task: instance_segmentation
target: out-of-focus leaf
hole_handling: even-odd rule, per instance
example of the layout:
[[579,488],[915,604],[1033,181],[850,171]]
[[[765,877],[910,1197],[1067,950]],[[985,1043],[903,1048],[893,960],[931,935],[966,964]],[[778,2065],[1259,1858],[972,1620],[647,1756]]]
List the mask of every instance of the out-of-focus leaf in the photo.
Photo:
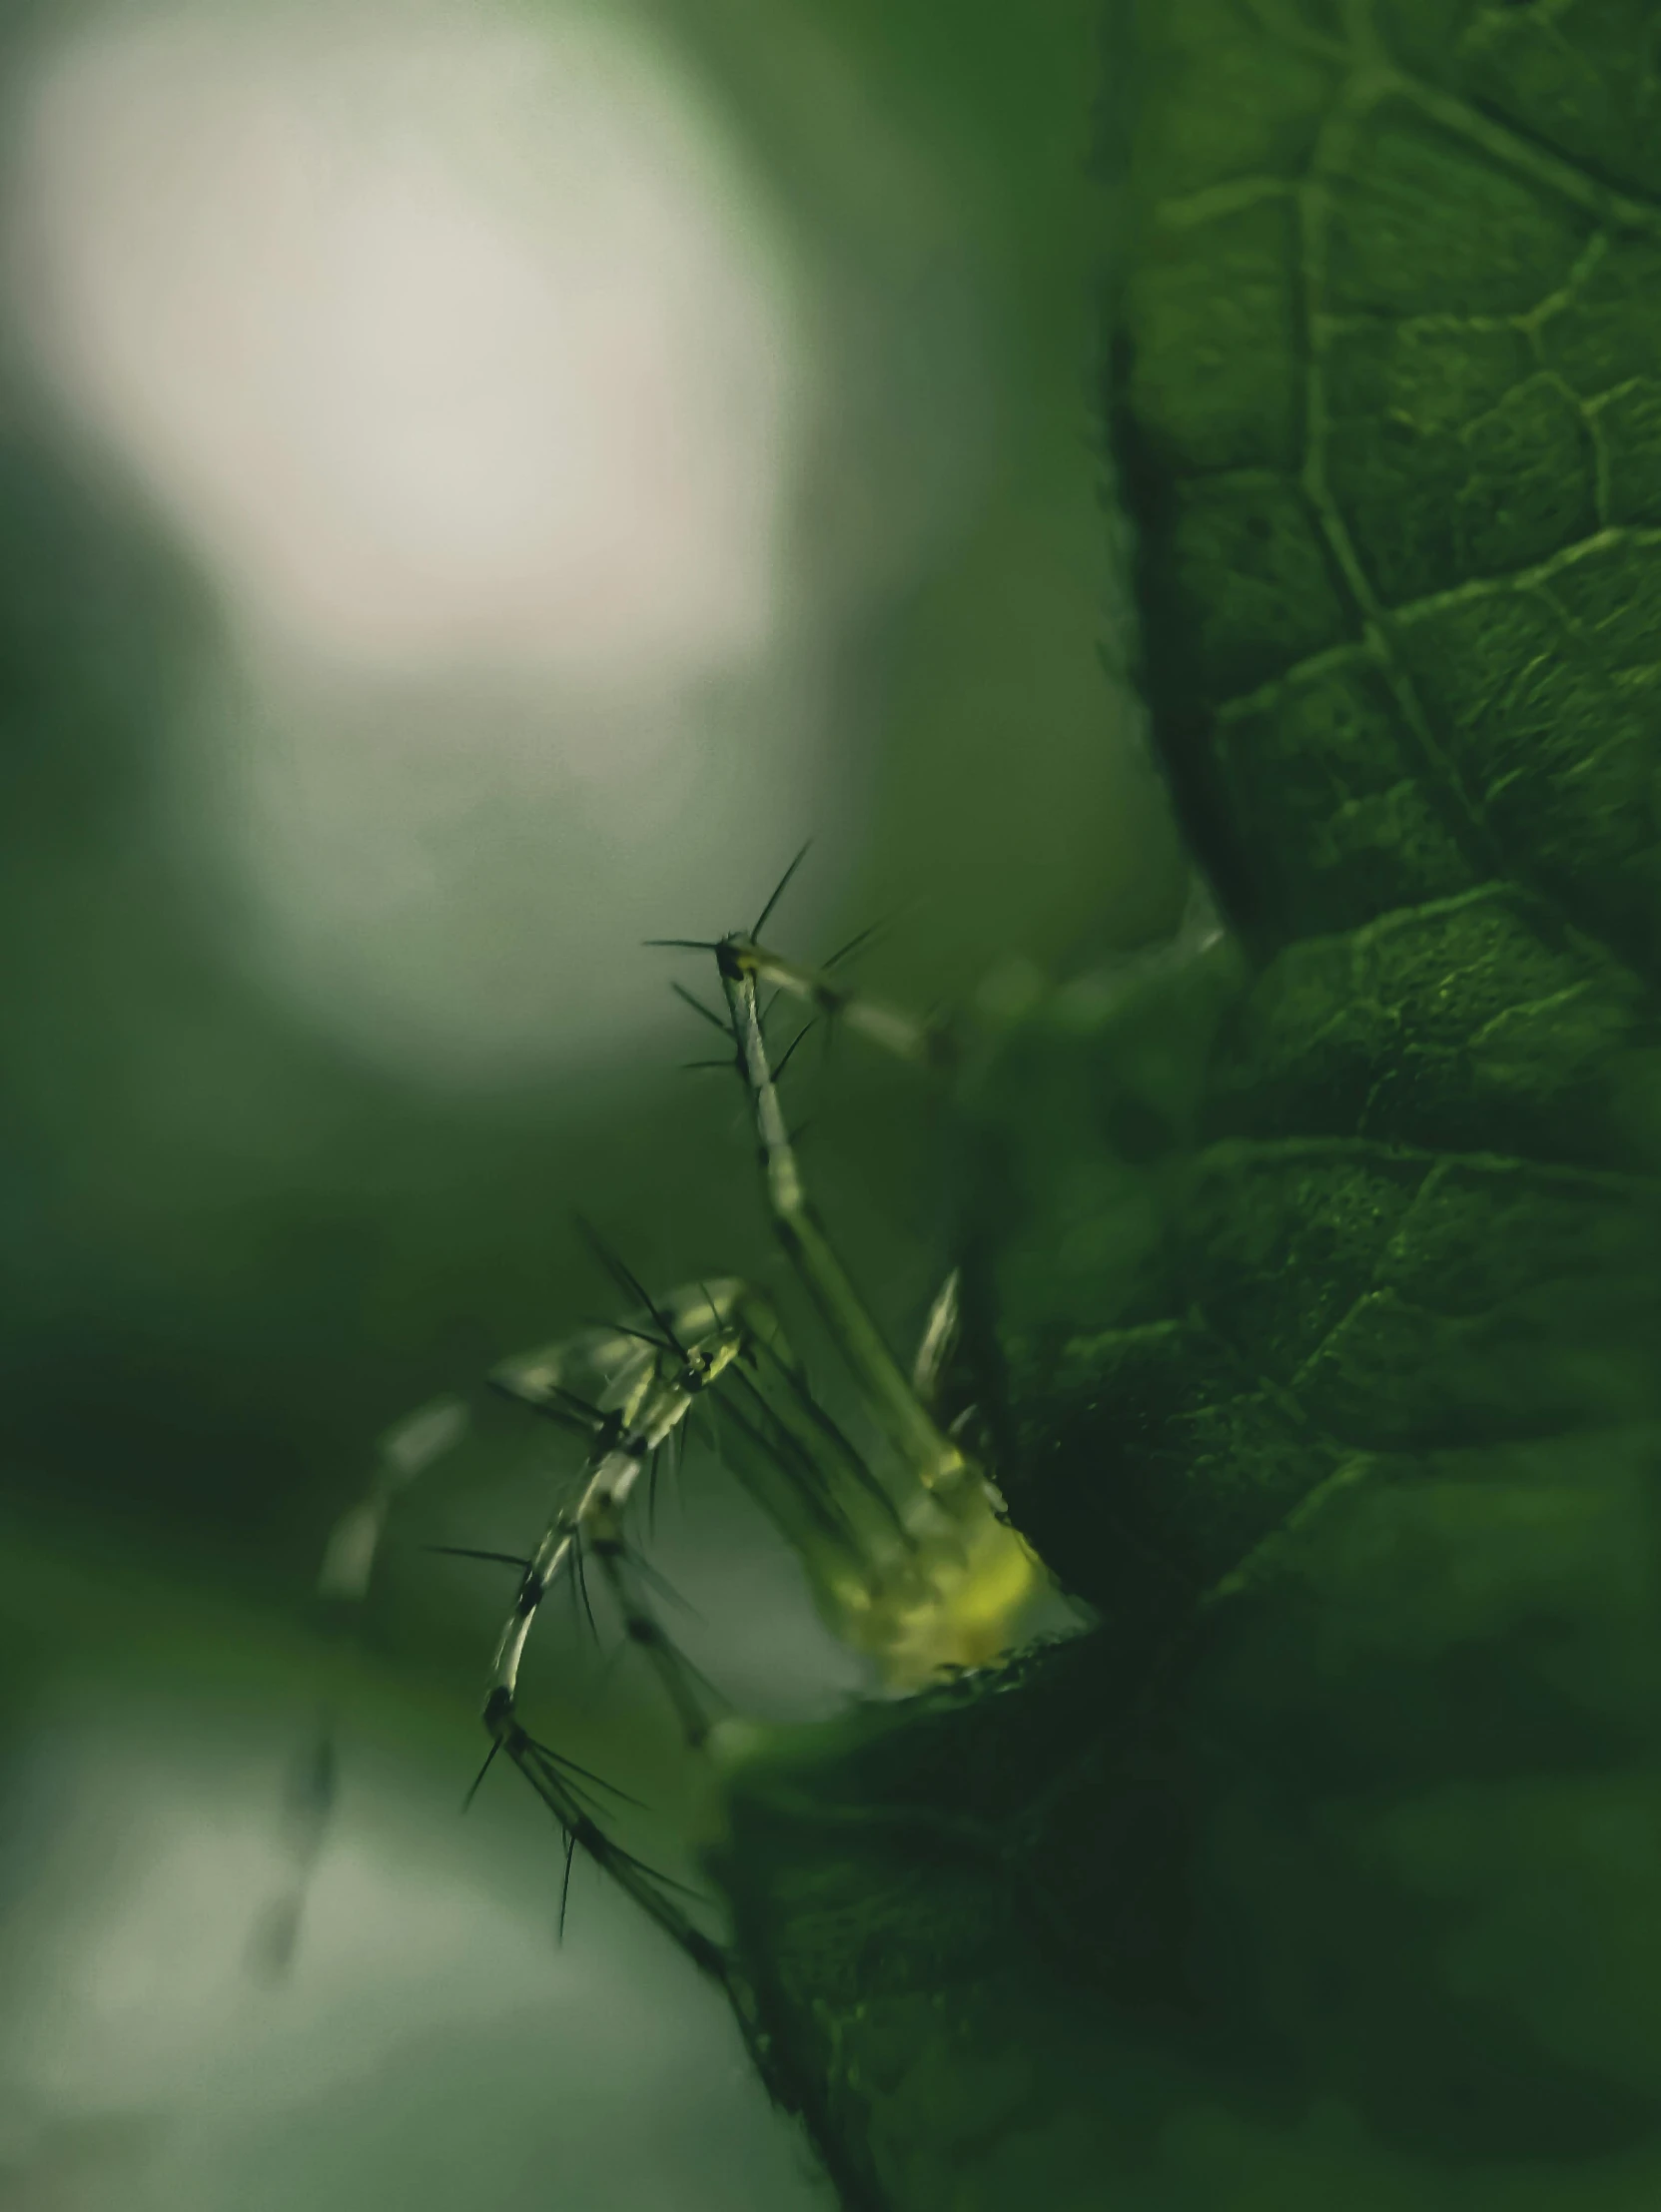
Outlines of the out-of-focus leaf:
[[1147,694],[1176,805],[1232,932],[1040,1007],[969,1096],[971,1372],[1015,1520],[1102,1620],[1090,1637],[833,1730],[755,1741],[732,1766],[723,1873],[771,2042],[767,2061],[845,2172],[850,2200],[901,2212],[997,2212],[1006,2206],[1610,2212],[1661,2200],[1661,1054],[1654,985],[1661,952],[1661,25],[1643,0],[1123,0],[1110,61],[1122,219],[1111,416],[1137,547]]

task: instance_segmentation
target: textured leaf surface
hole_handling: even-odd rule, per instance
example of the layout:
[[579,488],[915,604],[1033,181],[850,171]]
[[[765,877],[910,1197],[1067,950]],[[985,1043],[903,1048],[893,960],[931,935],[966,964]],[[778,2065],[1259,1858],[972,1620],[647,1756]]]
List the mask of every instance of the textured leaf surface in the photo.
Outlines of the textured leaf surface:
[[1233,934],[1051,1001],[1012,1036],[973,1094],[972,1372],[1014,1518],[1102,1622],[1083,1642],[834,1731],[768,1741],[734,1769],[725,1875],[774,2042],[772,2065],[835,2149],[850,2197],[901,2212],[1068,2206],[1637,2207],[1661,2200],[1661,1048],[1655,989],[1661,954],[1661,16],[1639,0],[1145,0],[1117,17],[1115,103],[1125,219],[1112,411],[1136,534],[1149,701],[1176,802]]

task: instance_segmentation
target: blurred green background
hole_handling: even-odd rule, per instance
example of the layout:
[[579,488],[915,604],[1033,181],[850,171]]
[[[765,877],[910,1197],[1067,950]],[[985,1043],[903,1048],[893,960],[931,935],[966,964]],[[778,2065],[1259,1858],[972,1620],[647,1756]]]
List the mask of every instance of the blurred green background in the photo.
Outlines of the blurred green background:
[[[656,1284],[721,1270],[774,1277],[735,1087],[679,1068],[705,1048],[644,936],[713,933],[747,920],[803,837],[815,841],[775,929],[804,958],[877,921],[860,980],[921,1007],[965,998],[1006,963],[1063,971],[1165,928],[1178,900],[1176,852],[1123,683],[1093,408],[1101,213],[1089,177],[1099,70],[1091,0],[678,0],[658,8],[242,5],[194,11],[136,1],[6,13],[0,589],[4,1554],[0,1577],[0,2207],[768,2207],[824,2201],[792,2132],[767,2111],[730,2027],[662,1942],[580,1871],[565,1945],[556,1949],[557,1839],[506,1777],[457,1823],[500,1591],[486,1573],[397,1550],[356,1668],[316,1642],[306,1602],[323,1538],[389,1421],[611,1302],[568,1224],[578,1204]],[[848,1041],[792,1072],[819,1200],[897,1339],[914,1333],[932,1290],[945,1197],[932,1102]],[[810,1614],[790,1562],[718,1468],[694,1460],[653,1553],[700,1607],[687,1642],[741,1708],[810,1714],[859,1684]],[[347,1706],[345,1805],[320,1865],[296,1972],[273,1990],[247,1972],[248,1933],[286,1878],[282,1775],[326,1681]],[[553,1624],[531,1678],[545,1732],[661,1800],[677,1790],[649,1687]],[[524,1542],[546,1488],[542,1441],[505,1424],[412,1515],[414,1541]]]

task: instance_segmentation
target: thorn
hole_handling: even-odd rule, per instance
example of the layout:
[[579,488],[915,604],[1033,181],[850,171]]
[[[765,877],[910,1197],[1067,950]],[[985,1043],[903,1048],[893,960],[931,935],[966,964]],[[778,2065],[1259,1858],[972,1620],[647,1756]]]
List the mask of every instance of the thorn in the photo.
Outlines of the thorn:
[[879,920],[867,926],[821,963],[822,970],[830,970],[851,956],[888,925]]
[[604,1425],[606,1417],[597,1406],[558,1383],[550,1383],[543,1386],[550,1397],[555,1398],[586,1423],[596,1428]]
[[741,1073],[741,1069],[733,1057],[722,1059],[697,1061],[680,1064],[681,1072],[706,1072],[714,1070],[732,1073],[736,1069]]
[[492,1738],[489,1750],[463,1799],[460,1810],[463,1816],[467,1813],[482,1783],[501,1747],[501,1738]]
[[764,1338],[756,1339],[759,1349],[769,1357],[795,1399],[861,1488],[879,1505],[909,1549],[913,1541],[897,1505],[827,1406],[816,1396],[806,1371]]
[[478,1561],[506,1564],[526,1573],[530,1571],[532,1563],[529,1559],[494,1551],[444,1545],[427,1544],[420,1547],[423,1552]]
[[591,1315],[586,1318],[585,1325],[591,1328],[621,1335],[643,1344],[659,1352],[673,1354],[678,1353],[679,1347],[634,1326],[611,1319]]
[[687,1355],[667,1319],[654,1302],[639,1279],[604,1241],[581,1213],[574,1213],[573,1219],[591,1251],[614,1280],[648,1315],[672,1349],[683,1358]]
[[709,1443],[716,1463],[726,1475],[731,1473],[724,1451],[716,1405],[712,1397],[706,1400],[699,1410],[707,1413],[708,1421]]
[[704,1903],[708,1900],[699,1890],[657,1869],[630,1852],[614,1844],[608,1846],[612,1856],[652,1881],[677,1892],[695,1902]]
[[629,1569],[661,1598],[700,1622],[704,1618],[694,1606],[679,1593],[658,1570],[649,1563],[634,1546],[625,1546],[625,1553]]
[[717,953],[720,949],[720,942],[676,939],[642,941],[643,946],[648,949],[685,949],[708,953]]
[[[684,1497],[686,1459],[689,1441],[689,1408],[669,1435],[668,1460],[671,1485],[677,1497]],[[649,1501],[648,1522],[648,1535],[655,1533],[655,1489]]]
[[[797,1487],[800,1495],[831,1539],[859,1551],[858,1534],[809,1447],[776,1412],[752,1376],[740,1364],[733,1369],[769,1425],[760,1430],[727,1398],[721,1409],[739,1428]],[[902,1533],[903,1524],[894,1505],[836,1423],[783,1361],[779,1364],[811,1417],[846,1463],[859,1485],[874,1494]]]
[[540,1385],[534,1395],[529,1389],[520,1388],[497,1371],[487,1378],[488,1387],[498,1395],[547,1419],[568,1430],[589,1434],[602,1425],[604,1418],[595,1407],[556,1384]]
[[563,1382],[547,1382],[548,1396],[555,1398],[589,1429],[604,1429],[608,1417],[595,1405],[588,1405],[586,1398],[579,1398],[573,1389],[566,1389]]
[[505,1383],[491,1379],[489,1386],[495,1392],[521,1408],[530,1411],[538,1417],[548,1421],[566,1433],[590,1434],[585,1425],[559,1408],[540,1399],[524,1394]]
[[743,1363],[735,1363],[733,1371],[738,1381],[753,1400],[761,1421],[759,1429],[728,1400],[723,1409],[734,1417],[743,1431],[762,1443],[776,1463],[788,1473],[793,1472],[808,1493],[818,1501],[824,1494],[824,1479],[821,1470],[802,1440],[788,1427]]
[[810,848],[812,840],[807,840],[792,860],[767,901],[749,934],[752,940],[757,939]]
[[522,1740],[524,1745],[551,1768],[560,1780],[569,1775],[576,1775],[608,1796],[637,1810],[646,1810],[643,1802],[567,1757],[559,1754],[540,1741],[524,1735]]
[[817,1025],[818,1018],[814,1017],[807,1022],[790,1044],[772,1071],[772,1080],[775,1086],[779,1083],[794,1054],[806,1037]]
[[705,1004],[692,993],[677,983],[672,983],[670,987],[672,993],[686,1005],[730,1040],[731,1028],[730,1023]]
[[598,1631],[587,1585],[581,1537],[579,1532],[573,1535],[571,1556],[574,1573],[573,1579],[580,1596],[581,1604],[590,1632],[598,1643]]
[[[526,1751],[521,1758],[521,1770],[539,1777],[549,1792],[557,1792],[560,1799],[595,1815],[604,1810],[593,1791],[571,1778],[563,1764],[547,1756],[540,1756]],[[615,1796],[627,1803],[638,1804],[619,1791]]]
[[[708,1735],[705,1717],[698,1709],[699,1702],[687,1685],[695,1685],[711,1703],[731,1713],[732,1702],[684,1653],[658,1621],[642,1607],[630,1607],[623,1614],[629,1643],[656,1650],[667,1658],[677,1676],[683,1679],[668,1694],[694,1748]],[[691,1732],[694,1723],[698,1734]]]
[[576,1841],[574,1833],[566,1830],[563,1870],[561,1884],[558,1915],[556,1941],[562,1943],[564,1933]]

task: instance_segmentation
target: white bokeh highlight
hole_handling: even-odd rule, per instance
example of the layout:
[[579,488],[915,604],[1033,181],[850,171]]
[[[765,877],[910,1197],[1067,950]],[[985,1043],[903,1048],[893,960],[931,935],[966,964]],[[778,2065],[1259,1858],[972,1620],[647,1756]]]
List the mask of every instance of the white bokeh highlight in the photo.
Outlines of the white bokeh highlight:
[[66,46],[43,67],[22,152],[22,247],[28,312],[45,364],[209,559],[242,620],[316,657],[399,671],[470,661],[547,667],[610,688],[620,665],[679,673],[757,651],[771,635],[799,396],[795,309],[782,242],[767,237],[747,181],[625,9],[595,17],[552,9],[541,20],[499,16],[125,17]]
[[40,375],[81,433],[137,483],[212,581],[229,641],[173,742],[180,808],[231,908],[238,954],[350,1050],[429,1081],[492,1085],[615,1058],[664,1028],[664,979],[637,939],[733,926],[810,830],[822,844],[796,923],[835,893],[840,828],[857,797],[829,750],[827,665],[835,620],[811,585],[797,515],[821,420],[815,297],[798,252],[691,86],[625,6],[512,14],[486,6],[250,13],[140,9],[93,20],[39,59],[13,156],[5,245],[11,298]]

